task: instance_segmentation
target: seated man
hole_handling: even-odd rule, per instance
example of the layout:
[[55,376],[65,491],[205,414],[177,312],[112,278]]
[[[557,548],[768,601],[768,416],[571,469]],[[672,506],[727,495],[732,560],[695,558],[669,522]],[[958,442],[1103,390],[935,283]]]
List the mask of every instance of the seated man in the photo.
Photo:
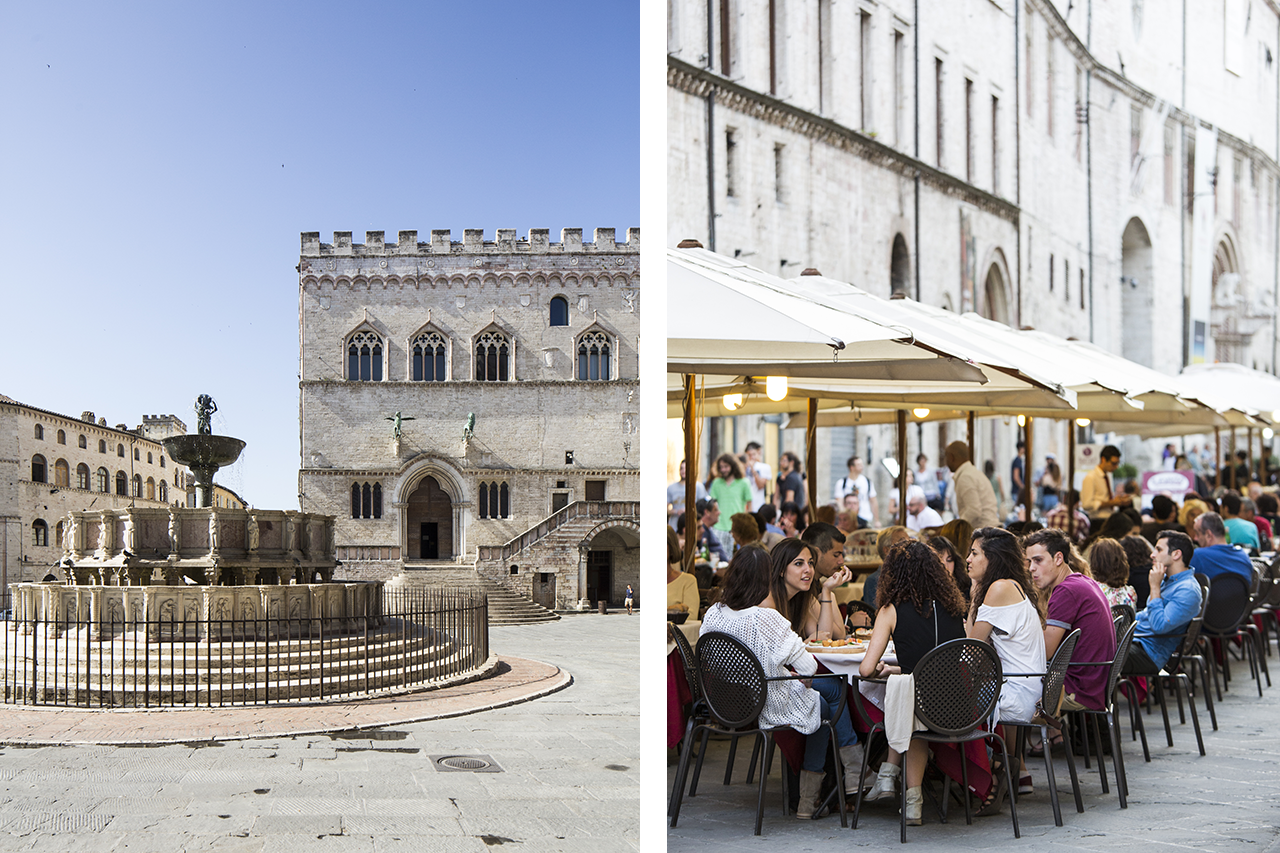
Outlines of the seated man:
[[823,522],[815,522],[807,527],[800,538],[811,546],[817,551],[814,583],[818,586],[819,592],[818,599],[820,608],[832,608],[832,639],[841,639],[845,638],[844,621],[833,593],[825,598],[822,583],[827,578],[834,576],[838,584],[848,583],[852,575],[845,566],[844,547],[846,537],[833,525]]
[[[1047,618],[1044,632],[1046,657],[1050,659],[1069,631],[1080,628],[1081,634],[1072,656],[1073,663],[1096,663],[1114,660],[1116,650],[1116,638],[1108,602],[1097,582],[1073,571],[1070,563],[1071,545],[1066,532],[1052,528],[1035,531],[1025,539],[1026,556],[1033,584],[1048,596]],[[1105,666],[1072,666],[1067,669],[1063,706],[1064,710],[1101,709],[1105,706],[1105,694],[1109,671]]]
[[1154,547],[1159,532],[1163,530],[1182,530],[1177,520],[1178,506],[1169,496],[1161,494],[1152,497],[1151,513],[1153,520],[1144,522],[1140,533]]
[[1210,579],[1227,571],[1233,571],[1243,576],[1248,582],[1252,583],[1253,573],[1252,563],[1246,553],[1226,541],[1226,528],[1221,516],[1214,512],[1207,512],[1196,517],[1194,524],[1197,548],[1189,563],[1190,568]]
[[907,501],[908,513],[906,525],[910,530],[919,531],[925,528],[942,527],[943,519],[939,513],[927,504],[926,494],[920,486],[912,485],[907,488]]
[[1188,557],[1193,563],[1199,551],[1185,534],[1174,531],[1161,531],[1158,536],[1149,578],[1151,591],[1145,608],[1137,614],[1137,628],[1123,671],[1127,675],[1153,675],[1158,673],[1178,646],[1190,621],[1198,615],[1202,601],[1200,587],[1188,565]]
[[[713,526],[719,518],[719,509],[715,498],[697,500],[696,510],[699,516],[699,522],[695,547],[695,552],[707,551],[714,562],[727,561],[728,557],[725,553],[718,537],[713,530]],[[684,534],[686,513],[678,517],[676,530],[677,534]]]
[[1252,522],[1240,517],[1242,506],[1242,499],[1238,493],[1228,491],[1222,495],[1221,501],[1223,512],[1222,520],[1229,537],[1230,544],[1245,548],[1260,549],[1260,544],[1257,528]]

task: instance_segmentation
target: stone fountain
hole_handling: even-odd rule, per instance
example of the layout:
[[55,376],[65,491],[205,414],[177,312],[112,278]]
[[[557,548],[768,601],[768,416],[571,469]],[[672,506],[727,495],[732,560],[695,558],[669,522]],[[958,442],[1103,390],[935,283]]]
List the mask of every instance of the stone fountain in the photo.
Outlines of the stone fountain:
[[198,397],[195,407],[197,414],[197,433],[193,435],[179,435],[161,440],[172,460],[189,468],[195,477],[200,507],[213,507],[213,477],[220,468],[234,464],[245,446],[244,440],[227,436],[213,435],[211,428],[211,415],[218,410],[216,404],[210,396],[206,394]]

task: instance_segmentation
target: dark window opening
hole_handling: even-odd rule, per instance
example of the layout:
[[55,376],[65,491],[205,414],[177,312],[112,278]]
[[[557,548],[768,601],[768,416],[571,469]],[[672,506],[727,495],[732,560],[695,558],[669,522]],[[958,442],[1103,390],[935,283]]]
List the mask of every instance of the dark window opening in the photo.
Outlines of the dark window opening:
[[587,501],[604,501],[606,498],[606,480],[587,480],[585,484],[585,496]]
[[568,302],[564,297],[556,296],[551,299],[550,304],[550,326],[565,326],[569,325],[568,312]]
[[42,547],[48,545],[48,527],[46,522],[41,519],[36,519],[33,523],[33,545]]
[[43,483],[47,482],[47,467],[46,460],[41,456],[36,456],[32,458],[31,477],[33,482]]

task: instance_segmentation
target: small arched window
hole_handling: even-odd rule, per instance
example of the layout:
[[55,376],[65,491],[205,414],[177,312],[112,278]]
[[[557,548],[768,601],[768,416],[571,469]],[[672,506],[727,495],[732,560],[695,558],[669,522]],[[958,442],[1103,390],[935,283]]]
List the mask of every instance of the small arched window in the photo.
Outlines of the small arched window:
[[76,469],[76,488],[84,490],[89,490],[90,486],[90,469],[85,463],[79,463]]
[[490,330],[480,334],[476,339],[475,379],[482,381],[508,381],[510,374],[510,343],[506,335],[496,330]]
[[133,450],[133,456],[135,461],[140,461],[140,450],[136,446]]
[[156,487],[155,480],[148,476],[145,486],[145,498],[148,500],[155,500],[156,492]]
[[489,519],[510,518],[509,486],[506,482],[495,482],[491,483],[481,482],[479,488],[479,498],[478,502],[481,519]]
[[381,381],[383,377],[383,344],[379,336],[371,331],[360,331],[351,336],[347,350],[348,360],[347,379],[355,381]]
[[163,468],[166,467],[166,462],[165,457],[162,453],[159,460],[159,466]]
[[45,457],[38,454],[32,457],[31,470],[31,480],[34,482],[43,483],[47,483],[47,465]]
[[568,311],[568,302],[563,296],[557,296],[552,298],[550,302],[549,321],[549,325],[553,327],[558,326],[569,326]]
[[160,480],[158,486],[158,499],[163,502],[168,503],[168,483],[164,480]]
[[140,475],[135,474],[132,480],[132,497],[142,497],[142,479]]
[[60,488],[68,488],[70,481],[70,470],[69,465],[65,459],[57,459],[54,464],[54,485]]
[[127,475],[122,471],[118,471],[115,478],[116,484],[116,494],[120,496],[127,496],[128,492],[128,482]]
[[353,483],[351,490],[351,518],[369,518],[380,519],[382,515],[382,488],[380,483]]
[[123,444],[117,444],[117,454],[119,458],[124,458],[125,454]]
[[57,441],[59,444],[66,445],[66,435],[65,430],[59,429],[57,433]]
[[33,545],[42,547],[48,545],[48,524],[42,519],[36,519],[33,523],[32,527],[33,531]]
[[153,460],[153,456],[152,452],[149,451],[147,454],[147,463],[150,464],[154,464]]
[[34,438],[37,440],[43,440],[44,436],[44,432],[42,424],[35,424],[34,429]]
[[611,376],[611,346],[608,336],[598,330],[585,333],[580,339],[578,349],[577,379],[582,380],[609,380]]
[[412,381],[446,381],[446,340],[440,333],[432,331],[419,334],[414,338],[411,348],[411,373]]
[[102,493],[110,493],[110,475],[108,471],[105,467],[99,467],[96,472],[96,477],[95,490]]
[[55,546],[60,549],[64,547],[64,539],[65,521],[58,521],[55,527]]
[[107,451],[107,445],[106,440],[100,439],[98,445],[99,453],[105,454]]
[[82,449],[87,449],[87,438],[85,435],[81,434],[78,439],[78,447]]

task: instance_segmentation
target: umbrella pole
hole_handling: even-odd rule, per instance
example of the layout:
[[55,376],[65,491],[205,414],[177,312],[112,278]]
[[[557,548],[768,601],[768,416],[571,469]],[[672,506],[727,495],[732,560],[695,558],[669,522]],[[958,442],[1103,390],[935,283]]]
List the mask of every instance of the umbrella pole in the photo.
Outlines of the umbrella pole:
[[686,572],[692,572],[694,555],[698,534],[696,526],[698,522],[696,510],[697,456],[697,445],[694,427],[695,423],[695,374],[686,374],[684,378],[685,384],[685,397],[682,416],[682,425],[684,432],[684,454],[686,463],[685,538],[683,557],[683,567]]
[[1214,428],[1215,441],[1214,446],[1215,488],[1221,487],[1222,483],[1222,454],[1220,428],[1216,426]]
[[1075,425],[1072,419],[1067,419],[1068,433],[1068,446],[1066,492],[1068,498],[1068,535],[1074,543],[1075,531],[1075,511],[1078,503],[1074,485],[1075,469],[1075,446],[1076,438]]
[[1251,426],[1247,428],[1247,438],[1248,462],[1250,473],[1250,478],[1252,478],[1252,473],[1254,470],[1253,436],[1253,429]]
[[906,497],[906,467],[905,462],[907,454],[907,440],[906,411],[899,408],[897,412],[897,455],[899,463],[898,490],[899,503],[898,524],[906,527],[907,514]]
[[808,506],[810,510],[809,518],[810,522],[814,521],[817,506],[816,501],[816,488],[817,482],[816,471],[817,459],[816,436],[816,420],[818,412],[818,399],[810,397],[808,401],[806,432],[806,464],[809,476],[807,482]]
[[1034,467],[1033,425],[1034,421],[1032,416],[1025,416],[1025,446],[1026,454],[1024,462],[1024,479],[1022,495],[1024,506],[1024,520],[1028,522],[1033,519],[1032,512],[1034,501],[1035,486],[1032,479],[1032,471]]
[[976,463],[975,440],[975,414],[972,410],[967,413],[967,442],[969,446],[969,450],[970,460]]

